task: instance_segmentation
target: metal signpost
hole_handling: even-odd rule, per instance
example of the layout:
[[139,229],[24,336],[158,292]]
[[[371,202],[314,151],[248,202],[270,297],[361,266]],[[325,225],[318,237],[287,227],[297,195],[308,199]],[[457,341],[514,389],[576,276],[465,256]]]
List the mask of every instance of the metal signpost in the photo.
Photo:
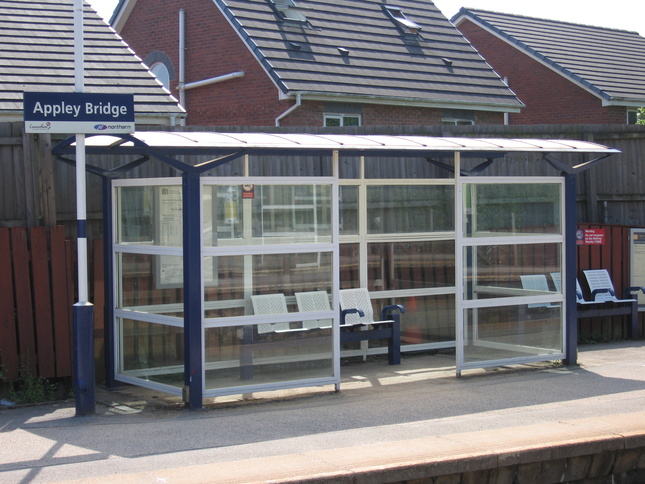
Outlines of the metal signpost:
[[94,347],[94,307],[88,300],[88,271],[87,248],[85,134],[134,133],[134,102],[132,94],[84,94],[83,5],[83,0],[74,0],[74,54],[75,86],[74,93],[25,93],[23,98],[25,133],[76,133],[76,176],[78,279],[78,301],[73,308],[73,380],[76,402],[76,416],[95,414]]

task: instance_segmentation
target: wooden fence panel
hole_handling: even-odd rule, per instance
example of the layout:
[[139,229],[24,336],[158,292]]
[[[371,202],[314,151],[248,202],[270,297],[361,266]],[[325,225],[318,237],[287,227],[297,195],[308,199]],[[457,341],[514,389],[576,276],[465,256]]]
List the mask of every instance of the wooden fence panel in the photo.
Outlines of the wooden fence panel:
[[47,378],[56,377],[55,365],[54,328],[52,318],[51,291],[52,286],[50,276],[49,259],[50,261],[47,239],[47,230],[43,227],[34,227],[29,230],[31,246],[33,296],[37,353],[38,372],[39,376]]
[[[70,377],[72,373],[71,338],[71,308],[74,290],[72,278],[73,256],[70,242],[65,240],[64,227],[47,228],[43,227],[0,228],[0,361],[2,365],[4,381],[16,381],[22,376],[53,378],[58,377]],[[25,374],[21,376],[21,370],[25,370]]]
[[64,227],[60,226],[50,228],[51,264],[51,270],[54,331],[54,342],[56,350],[56,377],[64,377],[72,375],[72,348],[71,344],[72,332],[71,322],[72,318],[71,309],[71,301],[74,290],[69,280],[73,265],[70,255],[71,249],[71,242],[65,240]]
[[18,378],[19,359],[18,344],[15,321],[15,312],[12,261],[9,229],[4,228],[0,228],[0,340],[0,361],[4,379],[8,381],[14,380]]
[[27,235],[27,229],[23,227],[15,227],[10,229],[13,260],[13,271],[16,305],[16,313],[18,324],[19,351],[21,360],[20,365],[32,375],[37,375],[36,343],[34,329],[33,302],[31,290],[31,280],[29,266],[29,255]]

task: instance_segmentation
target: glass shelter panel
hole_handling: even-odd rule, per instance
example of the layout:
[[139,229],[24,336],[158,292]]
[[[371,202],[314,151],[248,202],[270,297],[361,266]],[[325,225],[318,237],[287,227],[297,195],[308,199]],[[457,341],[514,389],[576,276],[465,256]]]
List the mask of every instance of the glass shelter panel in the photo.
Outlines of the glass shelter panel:
[[488,245],[465,247],[464,256],[465,299],[485,299],[499,297],[559,294],[554,285],[551,274],[561,272],[561,265],[562,243],[544,243],[542,244],[522,244]]
[[116,217],[115,236],[115,244],[131,244],[176,247],[182,247],[182,185],[161,185],[159,186],[115,186]]
[[117,371],[125,376],[179,388],[184,385],[184,353],[183,328],[129,319],[117,318],[117,332],[119,344],[119,355],[117,367]]
[[116,254],[117,274],[117,307],[140,312],[177,317],[183,317],[183,274],[182,257],[178,256],[120,252]]
[[402,346],[413,345],[423,345],[440,343],[455,342],[455,294],[444,294],[442,295],[430,295],[408,296],[393,298],[378,303],[382,304],[402,304],[406,309],[406,313],[401,319],[401,342]]
[[562,356],[564,345],[564,297],[554,283],[563,270],[564,261],[563,208],[563,181],[527,182],[523,180],[504,181],[503,180],[469,181],[463,185],[463,218],[462,277],[464,309],[461,330],[461,358],[457,367],[473,368],[533,361],[543,361]]
[[359,230],[359,202],[358,195],[359,191],[358,186],[352,186],[344,185],[339,187],[340,225],[340,235],[357,235]]
[[202,191],[203,238],[205,247],[231,247],[236,246],[331,242],[332,224],[332,185],[301,184],[281,185],[239,184],[237,185],[204,185]]
[[466,224],[464,231],[466,235],[475,237],[544,234],[562,234],[561,204],[562,196],[562,185],[558,183],[521,184],[495,183],[487,184],[479,183],[477,184],[466,184],[464,188],[465,206],[469,213],[464,219]]
[[360,245],[357,243],[345,243],[340,245],[339,249],[340,267],[340,289],[348,289],[358,287],[360,287],[360,275],[359,258]]
[[216,259],[218,267],[218,285],[205,286],[205,318],[229,317],[253,314],[249,296],[263,294],[281,294],[290,298],[288,304],[295,305],[294,295],[299,292],[316,291],[324,291],[331,295],[332,291],[333,252],[304,252],[284,254],[266,254],[234,256],[205,257],[205,265],[210,267]]
[[551,355],[561,354],[563,350],[562,308],[558,305],[550,306],[544,305],[538,308],[525,304],[520,305],[479,308],[466,310],[464,317],[465,328],[464,361],[468,364],[482,363],[507,359],[546,358]]
[[398,234],[449,231],[454,230],[454,187],[450,185],[389,185],[368,186],[367,195],[367,229],[369,234]]
[[451,287],[455,285],[455,246],[453,240],[384,242],[368,244],[368,290],[394,290],[419,289],[433,287]]
[[331,328],[279,333],[275,332],[258,334],[256,326],[238,326],[237,327],[209,328],[205,329],[205,385],[207,390],[253,385],[262,385],[333,377],[333,352]]

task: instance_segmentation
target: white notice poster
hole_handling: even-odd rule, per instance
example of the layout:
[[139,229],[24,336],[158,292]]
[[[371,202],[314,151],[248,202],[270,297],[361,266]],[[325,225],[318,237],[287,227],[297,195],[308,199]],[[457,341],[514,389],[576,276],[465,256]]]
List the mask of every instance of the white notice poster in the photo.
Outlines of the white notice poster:
[[[630,263],[631,267],[630,276],[630,286],[645,287],[645,229],[631,229],[630,234]],[[638,291],[638,299],[639,305],[645,305],[645,295],[642,291]],[[640,308],[641,310],[645,310],[645,308]]]

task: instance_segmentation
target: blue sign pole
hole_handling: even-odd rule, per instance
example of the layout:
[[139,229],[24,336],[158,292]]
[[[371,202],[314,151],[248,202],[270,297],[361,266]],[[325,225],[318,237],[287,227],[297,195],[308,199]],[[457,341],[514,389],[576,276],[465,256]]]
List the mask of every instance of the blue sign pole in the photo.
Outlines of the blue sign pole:
[[[76,416],[85,416],[95,414],[94,336],[93,328],[94,324],[94,306],[89,302],[87,258],[86,186],[85,141],[85,133],[78,133],[76,137],[76,191],[77,213],[78,301],[73,308],[73,373],[76,409]],[[83,0],[74,0],[74,48],[75,92],[81,94],[84,90],[83,14]]]

